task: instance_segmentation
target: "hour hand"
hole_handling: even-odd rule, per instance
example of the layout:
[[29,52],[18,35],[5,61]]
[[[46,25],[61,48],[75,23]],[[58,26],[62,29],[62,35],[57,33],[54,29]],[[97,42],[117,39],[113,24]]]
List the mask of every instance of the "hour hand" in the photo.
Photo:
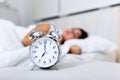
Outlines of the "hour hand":
[[45,54],[45,52],[44,52],[41,57],[42,58]]

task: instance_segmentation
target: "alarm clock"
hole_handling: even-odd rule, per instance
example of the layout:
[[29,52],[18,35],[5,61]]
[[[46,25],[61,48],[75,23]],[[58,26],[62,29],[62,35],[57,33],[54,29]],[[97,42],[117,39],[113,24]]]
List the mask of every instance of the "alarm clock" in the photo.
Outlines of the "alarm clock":
[[30,58],[32,62],[34,65],[34,67],[30,70],[33,70],[36,66],[42,69],[49,69],[56,65],[58,62],[60,58],[61,52],[60,43],[59,45],[58,40],[61,40],[62,38],[58,31],[56,30],[55,25],[51,24],[50,23],[50,28],[51,28],[48,33],[45,33],[40,31],[34,30],[30,36],[30,39],[36,38],[36,39],[31,45],[29,51]]

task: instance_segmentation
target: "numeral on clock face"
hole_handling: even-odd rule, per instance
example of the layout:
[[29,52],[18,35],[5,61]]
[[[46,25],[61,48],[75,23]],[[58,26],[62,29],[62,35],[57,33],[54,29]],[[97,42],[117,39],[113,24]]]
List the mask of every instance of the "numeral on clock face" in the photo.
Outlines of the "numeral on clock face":
[[41,61],[39,58],[38,63]]
[[51,60],[49,59],[50,64],[51,62]]
[[32,51],[32,53],[36,53],[36,51]]
[[52,42],[50,41],[49,45],[51,45]]
[[46,62],[47,61],[43,61],[44,65]]
[[39,45],[42,45],[42,43],[43,42],[39,41]]
[[54,59],[56,59],[54,55],[53,58]]
[[45,39],[44,44],[47,44],[47,40],[46,41]]
[[39,57],[35,56],[33,58],[35,59]]
[[57,46],[53,46],[53,49],[57,48],[55,47]]
[[54,51],[55,55],[57,52],[58,51]]
[[36,46],[34,47],[37,49],[40,47]]

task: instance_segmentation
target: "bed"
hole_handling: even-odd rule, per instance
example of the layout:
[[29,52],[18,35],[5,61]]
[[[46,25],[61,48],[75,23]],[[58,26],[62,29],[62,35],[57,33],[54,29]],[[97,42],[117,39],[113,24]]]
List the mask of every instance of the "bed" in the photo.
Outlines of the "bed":
[[[94,36],[92,35],[88,38],[85,40],[81,40],[75,39],[65,42],[65,44],[61,46],[62,48],[62,56],[64,56],[56,66],[57,70],[40,70],[30,71],[33,65],[30,60],[29,55],[29,46],[25,47],[22,45],[21,41],[26,33],[34,27],[35,27],[35,25],[31,25],[28,27],[27,28],[18,26],[13,23],[9,21],[0,19],[0,35],[1,33],[0,42],[0,79],[2,80],[6,80],[10,79],[14,80],[25,79],[34,80],[38,80],[42,79],[46,80],[50,79],[55,80],[62,80],[60,79],[67,80],[65,79],[74,80],[86,79],[84,80],[93,79],[100,79],[100,80],[104,78],[112,80],[114,79],[116,80],[116,75],[115,74],[119,73],[120,70],[118,68],[120,65],[116,63],[112,63],[115,62],[116,62],[118,53],[118,47],[112,42],[104,38],[98,36]],[[67,54],[70,47],[70,46],[74,44],[75,44],[81,47],[83,49],[82,54],[83,55],[77,55]],[[112,71],[112,67],[116,68],[115,69],[114,73],[106,74],[102,74],[102,71],[100,70],[107,71],[105,68],[108,68],[108,71]],[[98,71],[99,75],[96,74]],[[96,72],[91,72],[94,70]],[[111,66],[109,69],[108,66]],[[96,77],[93,76],[96,75]],[[82,75],[84,76],[79,76]],[[104,64],[104,68],[103,66]],[[87,74],[87,78],[86,76]],[[111,75],[111,79],[110,77]]]
[[83,62],[78,65],[64,66],[60,67],[62,68],[57,68],[60,70],[38,70],[30,71],[31,67],[20,67],[6,68],[0,69],[0,79],[3,80],[25,80],[23,79],[30,80],[51,80],[49,79],[54,80],[69,80],[67,79],[72,80],[91,80],[89,79],[94,80],[120,80],[120,75],[119,77],[120,71],[120,64],[108,62],[94,61],[90,61],[88,62]]

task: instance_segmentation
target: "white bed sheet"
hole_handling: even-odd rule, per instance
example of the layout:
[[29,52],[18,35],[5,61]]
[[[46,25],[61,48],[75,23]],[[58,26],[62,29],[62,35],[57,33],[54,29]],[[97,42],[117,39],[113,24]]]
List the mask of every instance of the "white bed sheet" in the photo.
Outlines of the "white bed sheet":
[[68,63],[63,66],[64,65],[60,65],[56,68],[58,68],[58,70],[38,70],[30,71],[31,67],[20,67],[4,68],[0,69],[0,80],[120,80],[120,64],[108,62],[94,61],[86,61],[82,62],[75,62],[72,64],[73,63]]

